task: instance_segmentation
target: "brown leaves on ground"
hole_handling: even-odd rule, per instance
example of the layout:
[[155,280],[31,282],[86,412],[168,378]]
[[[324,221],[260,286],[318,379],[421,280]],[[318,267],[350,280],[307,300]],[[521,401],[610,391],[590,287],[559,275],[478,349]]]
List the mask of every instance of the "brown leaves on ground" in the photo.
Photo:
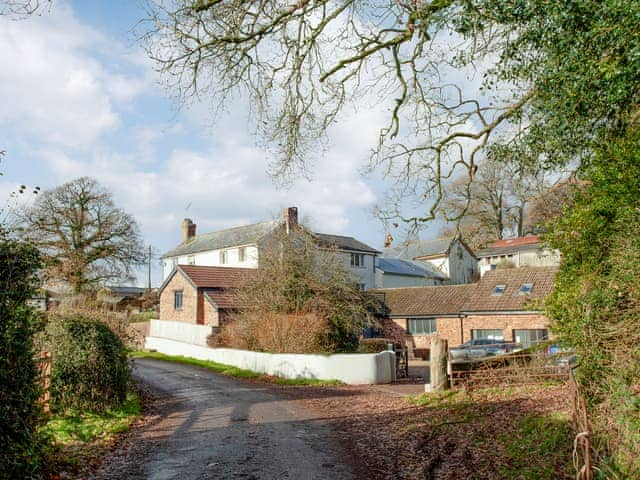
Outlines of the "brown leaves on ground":
[[[494,388],[471,391],[459,391],[410,397],[403,395],[407,387],[372,386],[348,387],[289,387],[285,390],[305,407],[316,411],[321,419],[331,424],[345,447],[352,456],[362,478],[373,479],[507,479],[574,478],[571,463],[571,439],[568,417],[568,394],[565,386],[526,386]],[[541,439],[536,420],[559,417],[562,435],[553,440]],[[555,425],[542,422],[543,427],[557,430]]]

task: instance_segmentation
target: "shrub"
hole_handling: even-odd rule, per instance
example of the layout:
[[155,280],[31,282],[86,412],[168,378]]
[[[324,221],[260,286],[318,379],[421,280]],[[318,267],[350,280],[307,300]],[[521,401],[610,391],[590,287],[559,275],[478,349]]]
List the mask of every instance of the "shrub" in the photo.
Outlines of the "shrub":
[[101,322],[80,316],[54,318],[47,327],[47,342],[52,353],[52,407],[59,409],[75,408],[85,410],[103,411],[110,407],[119,405],[125,401],[130,377],[127,361],[127,352],[122,342],[114,332]]
[[137,349],[144,341],[139,332],[130,326],[130,319],[125,312],[118,312],[104,309],[100,307],[88,297],[75,296],[75,301],[63,301],[50,316],[54,322],[56,318],[63,318],[80,317],[100,322],[106,325],[111,331],[117,335],[125,346],[130,349]]
[[395,346],[400,346],[394,340],[387,338],[371,338],[367,339],[361,339],[357,350],[361,353],[377,353],[382,352],[387,350],[387,345],[392,344]]
[[37,315],[25,304],[35,292],[36,273],[40,265],[40,257],[34,248],[26,244],[7,239],[0,230],[0,448],[0,479],[29,478],[37,478],[41,476],[43,442],[37,431],[42,419],[42,411],[39,402],[40,391],[39,382],[39,373],[35,359],[33,336],[41,327],[41,322]]
[[221,341],[230,347],[258,351],[266,351],[276,353],[302,353],[319,352],[324,350],[324,336],[327,326],[326,321],[314,314],[299,315],[265,312],[261,313],[247,313],[241,316],[235,321],[225,326],[221,335]]

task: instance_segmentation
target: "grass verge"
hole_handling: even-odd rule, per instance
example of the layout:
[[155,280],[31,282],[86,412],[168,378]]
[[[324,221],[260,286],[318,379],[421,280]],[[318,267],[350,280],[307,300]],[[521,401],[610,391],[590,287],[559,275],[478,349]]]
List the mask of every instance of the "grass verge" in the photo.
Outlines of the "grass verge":
[[341,385],[342,381],[334,380],[306,379],[287,379],[279,377],[271,376],[236,367],[218,363],[213,361],[195,359],[189,357],[168,355],[157,352],[136,351],[129,354],[133,358],[149,358],[184,364],[192,365],[202,367],[217,373],[237,378],[252,379],[257,379],[269,383],[281,385],[292,385],[309,386],[318,385],[322,386],[331,385]]
[[117,434],[127,431],[135,420],[141,417],[141,400],[136,392],[132,391],[128,395],[126,401],[120,406],[110,408],[104,412],[97,412],[70,410],[54,413],[41,428],[41,433],[52,443],[48,453],[48,461],[50,472],[55,473],[54,477],[62,472],[72,475],[85,477],[94,465],[98,463],[101,457],[109,451]]

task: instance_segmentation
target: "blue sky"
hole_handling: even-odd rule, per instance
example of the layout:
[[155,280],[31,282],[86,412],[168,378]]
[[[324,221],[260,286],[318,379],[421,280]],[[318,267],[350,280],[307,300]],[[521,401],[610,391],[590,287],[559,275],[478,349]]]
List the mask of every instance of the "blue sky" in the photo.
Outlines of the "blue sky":
[[[0,146],[7,154],[0,168],[0,200],[4,200],[18,184],[38,185],[45,190],[82,175],[92,176],[112,192],[117,205],[133,215],[139,223],[146,243],[163,253],[179,241],[181,219],[191,217],[201,232],[272,219],[286,206],[298,206],[302,217],[308,217],[317,231],[351,235],[379,249],[384,241],[384,228],[370,213],[375,204],[383,201],[384,184],[378,179],[360,175],[386,114],[384,108],[362,109],[331,128],[329,150],[315,162],[311,182],[301,178],[287,190],[273,183],[266,173],[269,157],[256,145],[242,100],[213,121],[209,104],[198,104],[179,110],[160,85],[158,76],[131,32],[145,12],[136,1],[67,1],[55,0],[48,12],[19,22],[0,18]],[[154,284],[159,283],[160,270],[154,265]]]

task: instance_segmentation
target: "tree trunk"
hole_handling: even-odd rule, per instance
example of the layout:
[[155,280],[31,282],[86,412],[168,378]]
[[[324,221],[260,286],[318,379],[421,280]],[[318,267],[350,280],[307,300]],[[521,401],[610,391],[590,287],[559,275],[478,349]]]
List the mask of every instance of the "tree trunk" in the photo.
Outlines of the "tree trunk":
[[447,373],[448,355],[448,344],[447,340],[435,338],[432,338],[430,348],[430,377],[431,391],[442,391],[449,388],[449,382]]

